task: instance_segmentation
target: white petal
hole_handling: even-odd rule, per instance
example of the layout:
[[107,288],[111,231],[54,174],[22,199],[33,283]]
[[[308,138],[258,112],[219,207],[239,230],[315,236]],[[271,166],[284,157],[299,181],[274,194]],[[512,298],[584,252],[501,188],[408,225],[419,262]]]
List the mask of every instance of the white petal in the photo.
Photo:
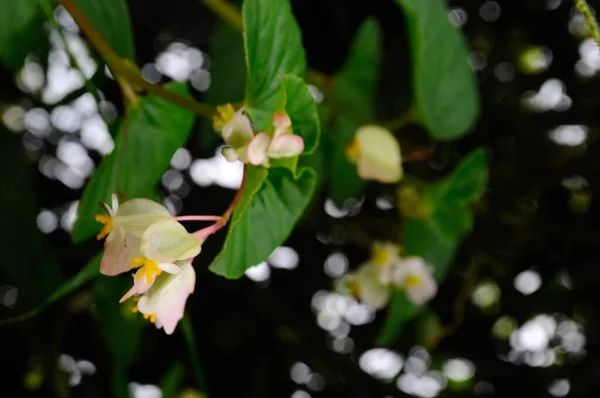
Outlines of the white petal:
[[175,275],[180,273],[181,272],[181,268],[175,264],[171,263],[161,263],[160,262],[159,267],[162,271]]
[[271,143],[268,150],[268,156],[272,158],[283,158],[295,156],[301,154],[304,149],[304,143],[302,137],[292,134],[286,134],[274,138]]
[[247,151],[249,162],[253,165],[259,165],[264,164],[267,159],[267,150],[271,142],[271,137],[267,133],[261,132],[254,137],[248,146],[248,151]]

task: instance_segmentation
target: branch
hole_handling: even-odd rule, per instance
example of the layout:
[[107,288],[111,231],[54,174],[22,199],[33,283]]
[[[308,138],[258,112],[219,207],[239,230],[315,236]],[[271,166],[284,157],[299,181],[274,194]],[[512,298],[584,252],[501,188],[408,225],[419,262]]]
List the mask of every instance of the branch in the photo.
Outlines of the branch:
[[142,77],[138,71],[118,55],[110,46],[93,26],[91,22],[84,13],[73,0],[59,0],[60,4],[65,8],[74,19],[104,60],[113,74],[115,78],[120,84],[124,91],[124,96],[131,100],[131,93],[127,87],[128,84],[134,87],[138,87],[163,98],[181,107],[194,112],[210,120],[214,112],[213,107],[185,97],[149,82]]

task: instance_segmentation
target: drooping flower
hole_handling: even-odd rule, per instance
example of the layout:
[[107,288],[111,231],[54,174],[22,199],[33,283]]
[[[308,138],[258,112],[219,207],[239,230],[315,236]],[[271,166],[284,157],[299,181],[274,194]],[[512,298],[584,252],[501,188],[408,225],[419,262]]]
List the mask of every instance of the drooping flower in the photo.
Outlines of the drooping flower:
[[363,303],[368,305],[376,309],[381,309],[388,303],[393,289],[391,285],[381,283],[380,276],[380,266],[372,262],[366,262],[359,267],[356,271],[346,274],[341,280],[342,285],[355,297]]
[[433,278],[432,273],[432,267],[427,264],[422,257],[412,256],[410,257],[402,258],[396,265],[393,277],[393,283],[398,288],[404,290],[410,301],[417,305],[421,305],[430,300],[437,294],[437,284]]
[[390,131],[380,126],[374,125],[367,125],[358,129],[353,139],[346,147],[346,154],[349,160],[357,165],[357,170],[358,174],[362,179],[378,181],[384,183],[394,183],[399,181],[403,175],[403,170],[401,162],[401,154],[400,145]]
[[148,227],[141,238],[140,247],[140,256],[135,257],[131,263],[131,268],[139,268],[134,277],[134,286],[122,297],[121,302],[136,294],[141,294],[149,290],[157,278],[163,271],[169,274],[176,275],[180,273],[181,269],[175,262],[191,259],[197,256],[201,252],[202,239],[190,233],[178,222],[172,219],[168,219],[155,222]]
[[271,135],[264,132],[258,133],[248,147],[248,158],[250,163],[254,165],[262,165],[266,167],[270,165],[269,159],[278,159],[296,156],[302,153],[304,149],[304,142],[301,136],[293,134],[291,120],[287,114],[283,113],[275,113],[273,119],[274,133]]
[[145,292],[140,298],[136,307],[134,307],[134,311],[138,311],[144,315],[144,318],[148,319],[155,324],[157,328],[163,328],[165,333],[169,335],[173,333],[179,320],[183,319],[185,306],[188,296],[194,291],[196,278],[194,269],[190,261],[176,263],[181,271],[176,274],[163,273],[156,280],[150,289]]
[[247,164],[248,160],[247,155],[249,143],[255,137],[249,118],[245,115],[243,107],[235,111],[231,103],[226,105],[217,107],[217,113],[214,117],[213,121],[213,125],[216,131],[220,133],[228,147],[224,148],[222,152],[223,156],[228,160],[233,161],[239,160]]
[[[234,113],[232,106],[220,107],[220,117],[221,133],[225,141],[229,146],[223,149],[222,154],[227,160],[232,162],[237,160],[254,165],[270,166],[269,159],[279,159],[299,155],[304,149],[304,143],[302,137],[293,134],[291,121],[288,115],[284,113],[275,113],[273,117],[273,133],[260,132],[255,135],[252,131],[248,118],[239,110]],[[215,128],[219,127],[215,123]]]
[[142,236],[148,227],[155,222],[162,220],[168,220],[173,217],[164,206],[147,199],[131,199],[119,205],[117,195],[112,194],[112,207],[105,203],[101,203],[108,214],[104,215],[99,214],[95,216],[96,220],[104,225],[101,231],[97,236],[99,240],[105,237],[104,252],[101,262],[100,271],[103,275],[113,276],[130,270],[130,265],[134,258],[140,256],[140,247]]
[[370,262],[377,266],[379,271],[379,282],[386,286],[392,282],[393,272],[395,265],[399,258],[400,248],[398,245],[390,242],[381,242],[377,241],[372,245]]

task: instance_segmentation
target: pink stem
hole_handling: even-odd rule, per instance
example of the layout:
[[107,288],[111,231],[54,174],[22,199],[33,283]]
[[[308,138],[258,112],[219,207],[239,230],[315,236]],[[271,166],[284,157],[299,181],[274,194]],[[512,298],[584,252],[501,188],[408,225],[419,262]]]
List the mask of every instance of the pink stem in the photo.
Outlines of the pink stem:
[[191,215],[193,216],[179,216],[175,217],[175,220],[180,221],[217,221],[221,219],[221,216],[195,216]]
[[201,237],[204,240],[209,236],[213,234],[222,228],[228,223],[231,216],[237,204],[242,196],[245,185],[246,179],[246,169],[244,169],[243,179],[240,187],[230,205],[223,215],[224,216],[219,217],[215,223],[207,227],[194,232],[194,235]]

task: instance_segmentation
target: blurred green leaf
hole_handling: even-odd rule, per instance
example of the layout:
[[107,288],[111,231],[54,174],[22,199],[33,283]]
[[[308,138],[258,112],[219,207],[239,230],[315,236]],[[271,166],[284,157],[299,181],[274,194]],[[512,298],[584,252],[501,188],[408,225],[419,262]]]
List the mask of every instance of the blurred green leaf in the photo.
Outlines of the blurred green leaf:
[[339,72],[334,76],[333,89],[336,97],[340,98],[351,107],[353,120],[360,119],[364,123],[370,122],[374,116],[374,108],[381,54],[381,34],[375,18],[368,18],[360,27],[352,44],[348,57]]
[[355,123],[343,116],[339,116],[335,122],[334,126],[327,132],[328,140],[328,151],[330,154],[330,163],[329,194],[333,201],[339,206],[343,206],[348,199],[357,197],[365,186],[367,182],[358,176],[356,165],[350,162],[346,156],[345,149],[353,137],[358,127]]
[[180,362],[175,362],[169,369],[161,381],[160,387],[162,394],[162,398],[172,398],[176,397],[178,393],[181,388],[182,381],[184,376],[184,365]]
[[444,0],[395,0],[405,11],[412,50],[414,103],[418,121],[424,125],[435,139],[445,141],[461,137],[471,129],[479,113],[479,97],[474,74],[468,63],[469,52],[463,33],[449,22],[448,11]]
[[36,217],[40,210],[36,197],[32,172],[37,172],[36,164],[29,161],[22,144],[22,137],[8,132],[0,127],[0,177],[2,184],[0,191],[0,206],[3,210],[0,219],[0,272],[19,289],[23,303],[30,307],[40,303],[59,286],[63,279],[60,265],[53,253],[47,251],[44,242],[44,236],[37,225]]
[[284,242],[294,228],[297,221],[310,201],[314,190],[316,177],[314,171],[308,168],[300,168],[296,176],[289,170],[284,168],[272,168],[268,170],[261,167],[246,166],[246,180],[242,197],[233,214],[226,239],[223,248],[210,267],[211,271],[227,278],[240,278],[247,269],[267,259],[270,254],[280,245]]
[[128,388],[129,379],[127,375],[129,367],[137,356],[143,329],[144,318],[140,314],[131,312],[134,305],[133,299],[119,305],[119,299],[131,286],[132,280],[128,278],[114,278],[101,275],[95,282],[95,292],[98,320],[105,339],[107,347],[113,359],[113,364],[111,372],[113,396],[120,398],[125,398],[129,397]]
[[[473,151],[459,163],[451,175],[442,181],[426,186],[423,200],[430,208],[428,217],[424,219],[411,219],[405,213],[403,248],[407,256],[415,255],[423,258],[434,267],[434,278],[439,283],[444,280],[448,273],[453,257],[462,238],[472,229],[473,215],[469,205],[480,199],[485,189],[487,182],[487,156],[484,150],[480,148]],[[426,306],[417,307],[405,298],[404,294],[396,293],[403,299],[395,298],[389,308],[384,326],[377,339],[378,344],[388,344],[392,343],[406,322],[422,311]]]
[[83,268],[74,276],[59,287],[58,289],[46,296],[39,306],[21,315],[0,321],[0,326],[3,325],[24,321],[37,315],[50,305],[70,293],[87,283],[99,275],[99,271],[101,256],[101,254],[98,254]]
[[[218,21],[210,43],[211,67],[211,78],[210,85],[204,96],[204,102],[213,105],[221,105],[227,103],[243,102],[246,77],[246,68],[244,50],[244,42],[242,36],[226,22]],[[217,145],[220,139],[213,127],[212,121],[204,121],[202,125],[202,132],[200,136],[200,144],[203,149],[209,149]]]
[[[381,36],[377,22],[374,18],[369,18],[361,25],[353,42],[348,58],[333,80],[333,92],[336,98],[341,98],[344,102],[337,107],[333,106],[330,112],[336,113],[344,111],[353,113],[349,115],[334,115],[333,123],[323,122],[327,143],[327,151],[330,155],[330,166],[329,193],[331,197],[338,206],[342,206],[346,200],[358,196],[367,183],[358,176],[356,166],[349,161],[345,153],[345,147],[350,142],[359,126],[355,120],[361,120],[366,123],[374,118],[374,110],[375,96],[378,78],[381,53]],[[332,115],[327,115],[328,120]]]
[[37,42],[44,34],[43,25],[44,16],[38,1],[47,1],[45,0],[0,0],[0,60],[12,70],[17,70],[22,66],[26,57],[31,50],[35,47]]
[[135,60],[135,55],[132,31],[126,0],[74,0],[77,4],[86,15],[94,27],[109,44],[120,56],[131,60]]
[[246,0],[243,7],[244,33],[247,67],[247,76],[245,96],[248,112],[255,125],[255,130],[263,130],[271,124],[270,116],[273,112],[277,111],[281,104],[281,85],[278,78],[279,74],[288,74],[303,76],[306,69],[306,62],[300,30],[293,15],[288,0]]
[[293,75],[283,74],[279,76],[285,92],[286,100],[285,109],[291,120],[294,134],[301,136],[304,141],[304,154],[309,154],[313,152],[318,144],[320,133],[320,124],[315,102],[308,88],[302,79]]
[[[104,159],[86,187],[78,208],[78,218],[73,230],[73,240],[78,243],[93,236],[100,230],[100,226],[94,219],[94,215],[100,211],[99,202],[110,202],[111,193],[122,192],[129,198],[142,197],[153,198],[155,186],[168,166],[175,151],[184,145],[188,138],[194,119],[193,113],[153,95],[141,99],[136,106],[129,111],[126,119],[122,124],[116,137],[114,151]],[[166,88],[184,95],[189,96],[186,86],[180,83],[170,83]]]

